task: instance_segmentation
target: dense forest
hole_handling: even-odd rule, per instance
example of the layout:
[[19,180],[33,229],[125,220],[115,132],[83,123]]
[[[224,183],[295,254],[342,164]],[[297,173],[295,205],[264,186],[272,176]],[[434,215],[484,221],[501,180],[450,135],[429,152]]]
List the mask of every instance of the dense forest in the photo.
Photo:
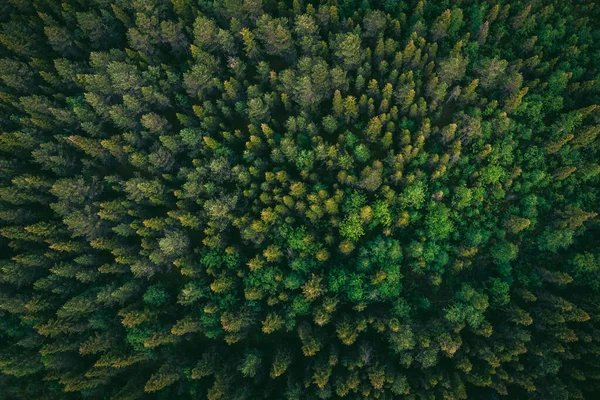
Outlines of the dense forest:
[[546,400],[597,399],[600,392],[600,88],[600,7],[588,0],[420,0],[2,0],[0,8],[0,399],[202,399],[217,400],[408,399],[531,399]]

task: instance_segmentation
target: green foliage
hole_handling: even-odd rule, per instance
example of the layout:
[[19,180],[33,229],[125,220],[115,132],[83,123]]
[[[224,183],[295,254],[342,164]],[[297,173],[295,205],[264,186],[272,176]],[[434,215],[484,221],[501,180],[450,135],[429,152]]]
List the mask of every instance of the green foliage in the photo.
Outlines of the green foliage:
[[502,241],[494,246],[492,249],[492,254],[495,260],[499,264],[506,264],[513,260],[517,257],[519,248],[514,244],[510,242],[506,241]]
[[403,192],[403,201],[408,207],[412,207],[417,209],[421,208],[426,198],[425,185],[420,181],[415,184],[410,184],[412,185],[406,187]]
[[242,363],[239,368],[240,372],[246,377],[255,377],[261,365],[261,357],[254,352],[249,352],[245,357]]
[[363,224],[358,214],[352,213],[345,218],[340,224],[340,235],[344,238],[348,239],[354,242],[358,241],[364,234]]
[[144,302],[150,305],[154,306],[158,306],[165,303],[170,297],[168,293],[165,288],[159,285],[154,285],[149,287],[144,294],[143,298]]
[[600,7],[588,1],[518,0],[440,2],[413,0],[226,0],[47,1],[16,0],[0,2],[0,394],[1,399],[386,399],[466,399],[470,398],[593,399],[600,391],[600,309],[599,201],[600,197]]
[[425,222],[428,234],[434,240],[438,240],[447,238],[453,230],[453,224],[450,218],[450,210],[445,205],[436,203],[429,206],[425,218]]

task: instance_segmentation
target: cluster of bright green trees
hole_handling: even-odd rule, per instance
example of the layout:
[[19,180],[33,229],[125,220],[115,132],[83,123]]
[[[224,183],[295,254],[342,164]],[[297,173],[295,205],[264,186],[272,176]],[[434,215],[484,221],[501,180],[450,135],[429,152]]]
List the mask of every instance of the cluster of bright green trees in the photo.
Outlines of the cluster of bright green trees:
[[600,389],[600,53],[600,7],[590,1],[354,0],[3,0],[0,9],[0,398],[15,399],[334,399],[591,399]]

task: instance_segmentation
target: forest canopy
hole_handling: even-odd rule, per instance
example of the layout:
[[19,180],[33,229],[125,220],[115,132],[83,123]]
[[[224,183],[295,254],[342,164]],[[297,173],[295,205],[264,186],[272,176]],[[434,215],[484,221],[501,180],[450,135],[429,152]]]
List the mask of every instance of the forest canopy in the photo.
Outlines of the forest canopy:
[[115,399],[301,400],[322,399],[595,399],[600,387],[600,7],[588,0],[441,0],[222,0],[0,0],[0,399]]

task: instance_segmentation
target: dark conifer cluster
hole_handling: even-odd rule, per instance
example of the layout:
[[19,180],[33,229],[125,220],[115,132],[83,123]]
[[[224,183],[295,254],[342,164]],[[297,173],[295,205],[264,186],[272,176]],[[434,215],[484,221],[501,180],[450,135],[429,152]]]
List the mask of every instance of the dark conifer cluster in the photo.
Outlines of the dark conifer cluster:
[[6,0],[0,1],[0,399],[120,399],[296,400],[329,399],[595,399],[600,390],[600,79],[600,7],[590,1],[558,0],[419,0]]

